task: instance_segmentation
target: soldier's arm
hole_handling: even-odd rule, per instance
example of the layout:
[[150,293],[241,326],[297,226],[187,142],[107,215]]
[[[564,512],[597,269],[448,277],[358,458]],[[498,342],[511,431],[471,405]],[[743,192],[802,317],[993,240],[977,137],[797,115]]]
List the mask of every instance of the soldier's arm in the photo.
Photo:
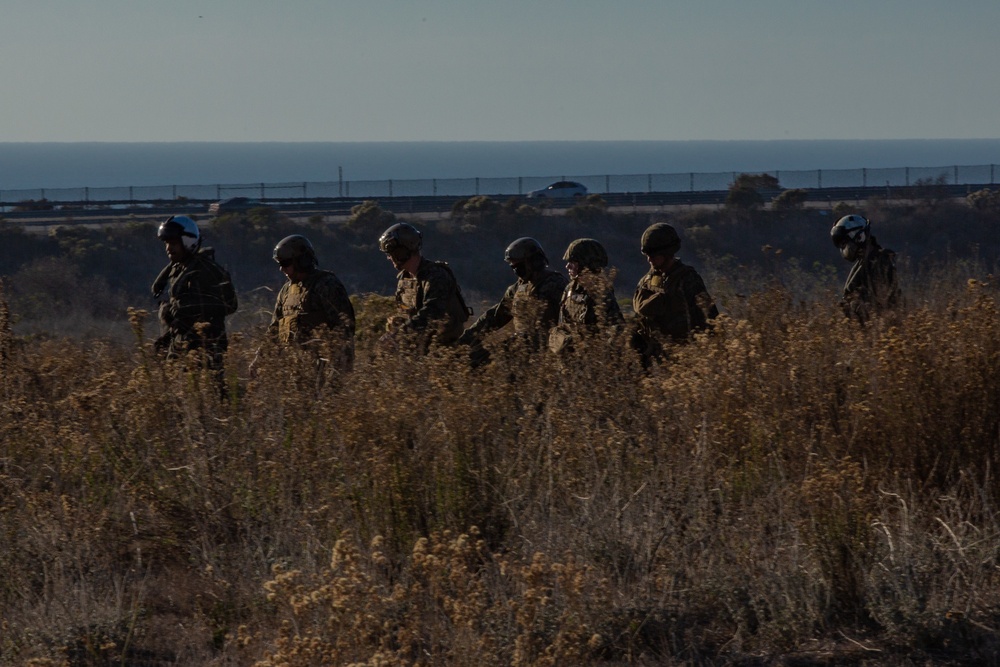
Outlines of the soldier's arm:
[[707,323],[718,315],[718,310],[713,299],[709,293],[703,280],[697,273],[692,272],[686,277],[682,287],[685,298],[688,304],[700,312],[700,318],[703,322]]
[[539,286],[537,295],[544,305],[539,319],[540,324],[544,327],[552,327],[558,322],[560,305],[568,280],[561,274],[553,274],[551,278],[547,280]]
[[653,325],[656,329],[666,334],[675,340],[682,340],[690,334],[692,325],[690,307],[691,297],[681,284],[681,295],[683,295],[684,304],[671,307],[669,311],[658,317]]
[[272,317],[266,331],[267,335],[276,338],[279,331],[279,322],[283,315],[283,305],[288,283],[286,282],[279,291],[272,314]]
[[585,305],[577,315],[579,323],[590,326],[595,325],[603,325],[611,323],[615,310],[619,310],[614,299],[614,290],[606,275],[602,273],[586,273],[579,279],[584,290],[585,300]]
[[501,328],[511,321],[512,317],[511,306],[514,287],[510,286],[505,292],[501,300],[491,308],[482,313],[472,326],[467,328],[461,337],[462,342],[470,342],[489,332]]
[[168,264],[163,268],[154,281],[151,287],[151,292],[154,299],[159,299],[164,290],[167,286],[169,282],[169,275],[172,264]]
[[411,317],[408,323],[409,328],[419,331],[425,330],[430,322],[445,319],[448,315],[449,302],[454,296],[457,288],[449,274],[443,270],[438,269],[431,272],[423,282],[423,300],[421,308]]
[[228,279],[203,261],[195,264],[179,279],[183,285],[172,298],[171,305],[173,321],[171,325],[174,330],[186,333],[193,331],[197,323],[206,322],[222,328],[228,311],[223,292],[223,282]]
[[844,301],[856,298],[867,298],[867,290],[866,286],[869,274],[869,267],[865,264],[863,260],[858,260],[851,268],[846,282],[844,286]]
[[349,334],[353,335],[356,325],[354,308],[344,287],[339,281],[329,280],[317,286],[319,290],[319,301],[324,313],[324,318],[331,328],[338,328]]
[[604,307],[605,311],[605,325],[609,326],[618,327],[624,323],[624,316],[618,303],[615,296],[614,290],[610,289],[606,294]]
[[880,284],[875,287],[881,292],[878,296],[882,305],[891,307],[895,305],[899,296],[899,289],[893,257],[888,251],[882,256],[879,266],[879,270]]

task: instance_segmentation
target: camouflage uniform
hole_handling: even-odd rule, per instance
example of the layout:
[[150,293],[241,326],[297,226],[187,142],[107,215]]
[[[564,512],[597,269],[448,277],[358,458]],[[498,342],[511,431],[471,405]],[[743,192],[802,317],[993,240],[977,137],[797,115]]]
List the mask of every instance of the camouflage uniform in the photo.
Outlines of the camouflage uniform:
[[422,257],[415,276],[411,276],[405,271],[400,271],[397,275],[396,303],[402,313],[390,319],[388,326],[390,332],[406,332],[419,334],[425,343],[432,341],[440,345],[450,345],[456,342],[464,331],[464,325],[471,313],[466,305],[459,286],[453,272],[445,262],[435,262]]
[[237,310],[237,298],[229,273],[214,260],[214,249],[202,248],[180,261],[170,263],[162,270],[152,286],[153,298],[165,297],[158,308],[162,334],[156,342],[157,349],[166,353],[168,358],[176,358],[186,350],[203,349],[207,351],[209,367],[221,368],[222,356],[227,348],[225,317]]
[[558,323],[549,333],[549,349],[553,352],[561,352],[571,349],[573,340],[594,334],[606,327],[620,328],[624,321],[623,315],[615,297],[613,285],[604,272],[585,271],[569,281],[561,298]]
[[516,283],[508,287],[499,303],[485,312],[462,334],[461,341],[471,343],[478,341],[489,332],[497,330],[513,322],[513,335],[527,342],[534,349],[538,349],[547,338],[548,330],[558,322],[559,307],[563,292],[567,284],[567,278],[561,273],[547,269],[540,272],[535,280],[518,279]]
[[326,329],[335,343],[339,345],[341,356],[336,365],[341,368],[350,368],[353,360],[355,325],[355,312],[344,286],[334,273],[326,270],[314,269],[301,282],[286,281],[279,292],[268,332],[284,345],[295,344],[303,347],[316,348],[323,343],[322,329]]
[[632,341],[633,346],[646,360],[662,356],[665,344],[685,342],[692,333],[706,329],[709,325],[709,321],[718,315],[718,310],[701,277],[693,268],[676,259],[672,265],[665,273],[652,269],[640,279],[633,297],[633,306],[637,325]]
[[862,322],[867,321],[874,314],[897,305],[900,293],[896,277],[894,252],[883,248],[871,237],[869,242],[865,247],[863,255],[853,265],[844,286],[841,304],[845,314]]

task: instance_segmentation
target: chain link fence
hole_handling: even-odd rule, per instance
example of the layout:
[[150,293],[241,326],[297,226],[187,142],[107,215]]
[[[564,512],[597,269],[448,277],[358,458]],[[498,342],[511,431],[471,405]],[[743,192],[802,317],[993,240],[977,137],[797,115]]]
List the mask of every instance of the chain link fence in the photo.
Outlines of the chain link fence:
[[[334,198],[367,199],[394,197],[454,196],[519,196],[561,180],[581,182],[592,193],[676,193],[726,190],[741,172],[690,173],[571,176],[336,181],[326,182],[275,183],[57,188],[0,190],[0,207],[14,207],[30,202],[116,204],[139,202],[154,204],[183,201],[204,202],[239,196],[271,202],[313,200]],[[907,187],[921,183],[956,185],[994,185],[997,174],[997,164],[966,166],[875,168],[824,170],[787,170],[766,172],[778,179],[782,187],[813,189],[841,187]]]

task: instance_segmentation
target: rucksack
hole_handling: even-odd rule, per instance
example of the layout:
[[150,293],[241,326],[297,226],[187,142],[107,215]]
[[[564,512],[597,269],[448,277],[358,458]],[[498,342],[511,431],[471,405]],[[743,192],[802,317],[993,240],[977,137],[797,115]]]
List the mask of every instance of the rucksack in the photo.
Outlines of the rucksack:
[[451,267],[444,261],[437,260],[433,262],[439,266],[444,268],[448,272],[452,279],[455,286],[460,306],[464,314],[463,322],[468,320],[473,313],[472,309],[468,307],[465,301],[459,284]]
[[204,248],[199,251],[198,256],[202,258],[212,269],[218,275],[218,281],[219,295],[223,303],[225,309],[226,315],[232,315],[238,310],[238,297],[229,272],[214,259],[214,250],[211,248]]

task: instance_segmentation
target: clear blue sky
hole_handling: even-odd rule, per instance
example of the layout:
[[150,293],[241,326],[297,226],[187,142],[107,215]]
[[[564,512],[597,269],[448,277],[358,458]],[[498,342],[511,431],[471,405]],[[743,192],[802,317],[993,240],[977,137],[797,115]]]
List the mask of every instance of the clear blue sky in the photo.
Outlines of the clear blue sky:
[[834,139],[994,138],[999,136],[1000,1],[989,0],[500,0],[4,0],[0,15],[0,141],[302,141]]

